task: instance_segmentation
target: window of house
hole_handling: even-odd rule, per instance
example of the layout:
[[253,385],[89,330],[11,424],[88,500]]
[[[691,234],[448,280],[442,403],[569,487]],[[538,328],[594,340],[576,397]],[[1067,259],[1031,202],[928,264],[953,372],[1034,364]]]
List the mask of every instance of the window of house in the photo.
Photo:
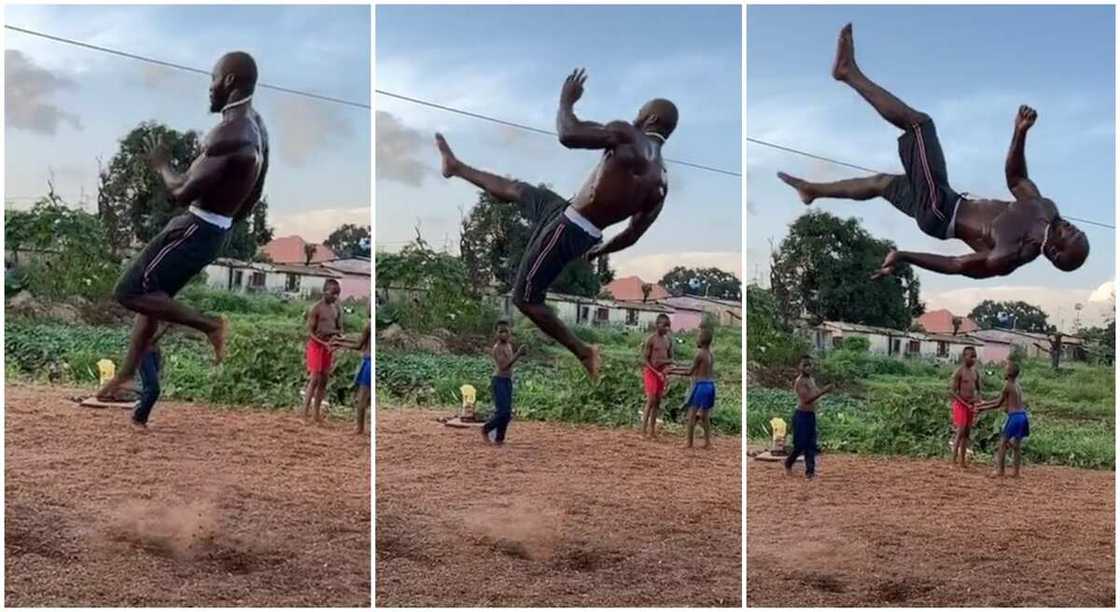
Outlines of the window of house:
[[585,323],[589,321],[590,315],[590,307],[585,305],[579,305],[577,311],[577,323]]
[[256,271],[252,273],[250,281],[250,285],[252,288],[263,289],[266,284],[266,275],[264,272]]
[[916,355],[920,353],[920,341],[916,340],[910,340],[908,344],[908,348],[907,353],[909,354]]
[[243,272],[239,270],[234,271],[232,284],[233,288],[241,288],[243,284]]
[[605,307],[601,307],[596,309],[596,323],[600,323],[605,324],[609,321],[609,309]]
[[626,321],[627,325],[637,325],[639,321],[639,312],[635,309],[627,309],[626,314]]
[[947,342],[943,342],[939,341],[938,344],[937,355],[940,357],[949,357],[949,347]]
[[288,273],[287,275],[285,287],[286,291],[293,292],[299,291],[300,287],[300,279],[299,275],[292,273]]
[[832,348],[837,349],[841,347],[843,340],[842,336],[832,336]]

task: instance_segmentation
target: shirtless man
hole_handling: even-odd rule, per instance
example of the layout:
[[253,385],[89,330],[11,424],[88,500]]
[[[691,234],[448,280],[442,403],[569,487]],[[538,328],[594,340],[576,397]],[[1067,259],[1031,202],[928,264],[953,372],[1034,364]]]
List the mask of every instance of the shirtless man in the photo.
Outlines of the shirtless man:
[[953,455],[952,460],[955,465],[958,460],[961,467],[966,467],[967,459],[967,452],[970,442],[970,432],[977,408],[981,400],[981,377],[975,366],[977,356],[975,348],[970,346],[963,349],[962,364],[954,373],[951,379],[950,391],[952,399],[952,420],[955,431],[953,439]]
[[854,88],[883,118],[905,132],[899,139],[899,151],[906,175],[884,174],[825,183],[813,183],[779,172],[779,178],[796,189],[805,205],[821,197],[863,200],[881,197],[891,202],[898,210],[915,219],[922,232],[941,240],[960,239],[975,251],[969,255],[953,256],[891,250],[872,279],[890,275],[898,264],[906,263],[944,274],[960,275],[979,279],[1006,275],[1044,254],[1060,271],[1074,271],[1084,263],[1090,249],[1084,232],[1062,218],[1054,202],[1043,197],[1028,176],[1024,154],[1026,135],[1037,118],[1036,110],[1021,105],[1016,118],[1012,140],[1005,166],[1006,182],[1015,202],[972,199],[955,192],[949,185],[945,161],[931,117],[911,108],[865,76],[855,62],[851,23],[841,30],[832,76]]
[[147,244],[118,282],[114,292],[115,300],[137,314],[127,354],[115,376],[98,391],[97,398],[108,398],[134,377],[140,356],[162,321],[184,325],[205,333],[213,346],[216,364],[224,357],[229,322],[221,318],[205,315],[174,300],[176,293],[217,256],[233,223],[248,217],[260,199],[268,166],[268,137],[262,120],[250,104],[257,80],[257,68],[251,56],[240,51],[223,55],[214,68],[210,88],[210,111],[221,114],[221,122],[207,133],[201,144],[202,153],[183,175],[171,170],[169,148],[157,137],[148,141],[148,153],[151,165],[161,178],[173,202],[189,205],[188,211],[172,219],[160,234]]
[[[562,344],[578,358],[592,379],[597,379],[601,361],[598,347],[588,345],[579,340],[544,303],[547,289],[569,262],[586,255],[589,260],[628,248],[646,232],[660,213],[667,191],[667,177],[660,150],[677,125],[678,111],[671,101],[656,98],[643,105],[633,123],[613,121],[604,125],[576,118],[573,108],[582,95],[586,74],[580,69],[570,74],[563,84],[557,116],[557,127],[560,143],[568,148],[604,150],[600,161],[570,203],[551,191],[472,168],[456,158],[442,135],[436,134],[436,143],[442,158],[442,173],[445,178],[459,177],[486,191],[495,199],[520,205],[523,215],[534,224],[534,230],[518,270],[512,291],[513,303],[545,333]],[[603,229],[629,219],[629,226],[605,244],[601,244]]]
[[671,324],[669,316],[663,313],[656,316],[655,333],[648,337],[643,346],[643,377],[644,389],[647,399],[644,407],[642,425],[642,435],[647,436],[647,424],[649,437],[656,438],[656,422],[662,398],[666,391],[669,371],[673,364],[673,342],[669,334]]
[[798,457],[803,455],[805,463],[805,477],[810,480],[815,478],[815,463],[818,441],[816,423],[816,402],[834,389],[834,385],[830,383],[821,388],[817,387],[813,374],[813,362],[811,356],[803,355],[799,362],[798,375],[794,383],[793,390],[797,396],[797,405],[791,420],[793,433],[794,449],[785,459],[784,465],[787,476],[792,475],[792,468]]

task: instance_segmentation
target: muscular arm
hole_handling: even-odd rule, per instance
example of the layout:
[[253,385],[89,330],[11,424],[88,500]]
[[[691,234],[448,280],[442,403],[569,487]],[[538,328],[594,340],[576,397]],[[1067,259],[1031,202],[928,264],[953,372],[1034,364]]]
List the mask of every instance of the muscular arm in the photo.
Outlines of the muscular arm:
[[1034,121],[1036,116],[1035,111],[1028,107],[1020,107],[1005,165],[1005,174],[1008,187],[1017,200],[1040,197],[1039,191],[1035,185],[1028,177],[1025,155],[1025,143],[1027,133]]
[[663,206],[663,201],[650,211],[638,213],[631,217],[629,225],[605,244],[592,250],[590,256],[598,257],[623,250],[635,244],[650,227],[660,214]]
[[961,275],[972,278],[981,279],[1007,275],[1022,264],[1017,253],[1000,253],[995,251],[981,252],[958,256],[947,256],[925,253],[898,251],[896,257],[896,262],[907,263],[942,274]]

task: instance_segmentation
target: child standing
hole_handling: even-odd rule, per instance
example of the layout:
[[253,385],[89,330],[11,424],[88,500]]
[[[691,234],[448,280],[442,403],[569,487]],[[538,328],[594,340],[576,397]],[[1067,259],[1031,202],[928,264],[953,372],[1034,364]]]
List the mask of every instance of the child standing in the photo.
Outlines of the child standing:
[[521,345],[515,352],[511,343],[510,322],[502,320],[496,324],[496,342],[492,348],[491,353],[495,363],[495,371],[491,381],[491,387],[495,408],[494,413],[481,430],[484,440],[490,443],[490,433],[494,432],[493,444],[503,445],[508,425],[512,418],[512,394],[513,390],[512,367],[521,357],[527,354],[527,346]]
[[645,393],[647,398],[643,414],[642,435],[647,436],[647,425],[649,437],[656,438],[656,422],[661,399],[667,389],[667,368],[672,367],[673,352],[672,339],[669,335],[671,324],[669,316],[663,313],[656,316],[655,331],[643,344],[643,360],[644,364],[643,375]]
[[698,350],[690,368],[675,369],[673,373],[692,377],[691,391],[685,405],[688,409],[687,448],[693,448],[695,424],[700,420],[704,433],[704,449],[710,448],[710,413],[715,401],[714,360],[710,347],[714,335],[710,328],[702,328],[697,341]]
[[324,284],[322,298],[311,309],[307,317],[309,337],[306,347],[306,357],[309,374],[309,381],[306,389],[303,415],[306,419],[314,406],[314,422],[321,422],[320,409],[332,368],[332,351],[331,340],[342,333],[342,314],[337,302],[340,292],[340,285],[336,279],[328,279]]
[[141,385],[140,398],[135,406],[131,422],[133,430],[139,433],[147,433],[147,424],[151,411],[161,394],[160,383],[160,376],[162,368],[162,355],[158,345],[159,340],[171,326],[165,324],[151,339],[148,348],[139,361],[137,370]]
[[831,383],[819,390],[812,376],[813,368],[812,358],[808,355],[803,355],[799,363],[799,374],[792,387],[798,398],[798,405],[793,415],[792,421],[794,449],[787,457],[784,463],[787,475],[792,475],[792,467],[798,457],[803,454],[805,458],[805,474],[807,479],[815,479],[815,457],[817,450],[817,436],[815,410],[817,400],[834,389]]
[[976,407],[980,399],[980,375],[974,367],[977,359],[975,347],[968,346],[962,350],[962,364],[954,373],[951,379],[952,417],[955,433],[953,440],[953,461],[956,465],[959,456],[959,464],[963,469],[967,463],[967,452],[970,441],[970,432]]
[[355,435],[362,435],[366,432],[364,428],[367,409],[370,405],[371,393],[371,357],[370,344],[371,324],[368,319],[361,337],[357,342],[337,337],[333,342],[333,346],[339,346],[363,351],[363,359],[355,378],[355,384],[358,388],[355,413],[356,426]]
[[1000,440],[991,477],[1003,477],[1005,472],[1005,456],[1009,445],[1014,451],[1012,478],[1019,478],[1021,459],[1021,441],[1029,435],[1029,420],[1021,388],[1018,382],[1020,367],[1014,363],[1008,363],[1005,370],[1005,385],[999,399],[983,403],[978,410],[983,411],[1003,407],[1008,415],[1000,436]]

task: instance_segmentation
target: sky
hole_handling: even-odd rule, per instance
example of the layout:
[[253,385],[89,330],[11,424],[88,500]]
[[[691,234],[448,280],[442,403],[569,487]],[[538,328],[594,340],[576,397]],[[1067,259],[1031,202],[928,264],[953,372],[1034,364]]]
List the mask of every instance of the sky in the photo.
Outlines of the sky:
[[[156,120],[176,130],[204,132],[216,124],[217,115],[208,113],[208,77],[46,40],[8,30],[6,36],[5,198],[9,206],[25,207],[46,192],[48,178],[53,174],[56,191],[76,206],[84,193],[87,211],[96,209],[99,158],[107,164],[124,135],[143,121]],[[260,82],[370,104],[370,14],[367,6],[43,6],[13,5],[5,8],[7,24],[209,71],[223,52],[246,50],[257,60]],[[335,228],[345,223],[370,224],[370,111],[259,88],[252,102],[269,128],[272,152],[265,192],[276,236],[298,234],[311,241],[322,241]]]
[[[852,21],[857,59],[865,73],[913,107],[933,116],[946,157],[950,183],[959,192],[1010,201],[1002,172],[1018,105],[1027,103],[1038,111],[1038,119],[1028,138],[1026,153],[1030,177],[1065,215],[1115,225],[1114,15],[1111,6],[943,6],[753,6],[747,13],[747,136],[888,172],[902,172],[897,150],[898,130],[880,118],[854,91],[829,76],[840,28]],[[1058,326],[1070,330],[1079,316],[1074,305],[1083,304],[1079,322],[1092,325],[1113,309],[1115,266],[1115,230],[1081,224],[1092,244],[1089,259],[1076,273],[1061,273],[1042,257],[1007,277],[982,281],[921,271],[922,297],[929,309],[946,308],[965,315],[982,299],[1023,300],[1041,306]],[[790,223],[806,211],[794,192],[774,176],[779,169],[814,181],[864,176],[857,171],[747,143],[747,281],[768,279],[768,253],[785,237]],[[874,236],[894,241],[901,249],[953,254],[970,252],[962,242],[930,239],[884,199],[861,202],[819,200],[813,205],[845,218],[857,216]]]
[[[660,96],[674,101],[680,112],[678,127],[662,151],[664,156],[741,172],[741,23],[739,6],[630,6],[379,6],[376,10],[376,78],[377,88],[552,131],[561,85],[573,68],[586,67],[588,77],[584,95],[575,108],[578,117],[594,121],[632,120],[646,100]],[[376,238],[379,249],[396,250],[415,237],[418,228],[427,242],[457,254],[460,222],[477,200],[477,189],[462,180],[445,180],[438,174],[439,160],[431,137],[442,131],[459,158],[473,166],[534,183],[547,183],[564,198],[573,195],[593,168],[602,152],[567,150],[553,137],[527,132],[376,95]],[[740,178],[669,164],[669,194],[659,219],[637,245],[610,257],[618,276],[635,274],[652,283],[674,266],[714,266],[739,275],[741,268],[741,224],[742,194]],[[607,238],[623,228],[621,224],[607,230]]]

